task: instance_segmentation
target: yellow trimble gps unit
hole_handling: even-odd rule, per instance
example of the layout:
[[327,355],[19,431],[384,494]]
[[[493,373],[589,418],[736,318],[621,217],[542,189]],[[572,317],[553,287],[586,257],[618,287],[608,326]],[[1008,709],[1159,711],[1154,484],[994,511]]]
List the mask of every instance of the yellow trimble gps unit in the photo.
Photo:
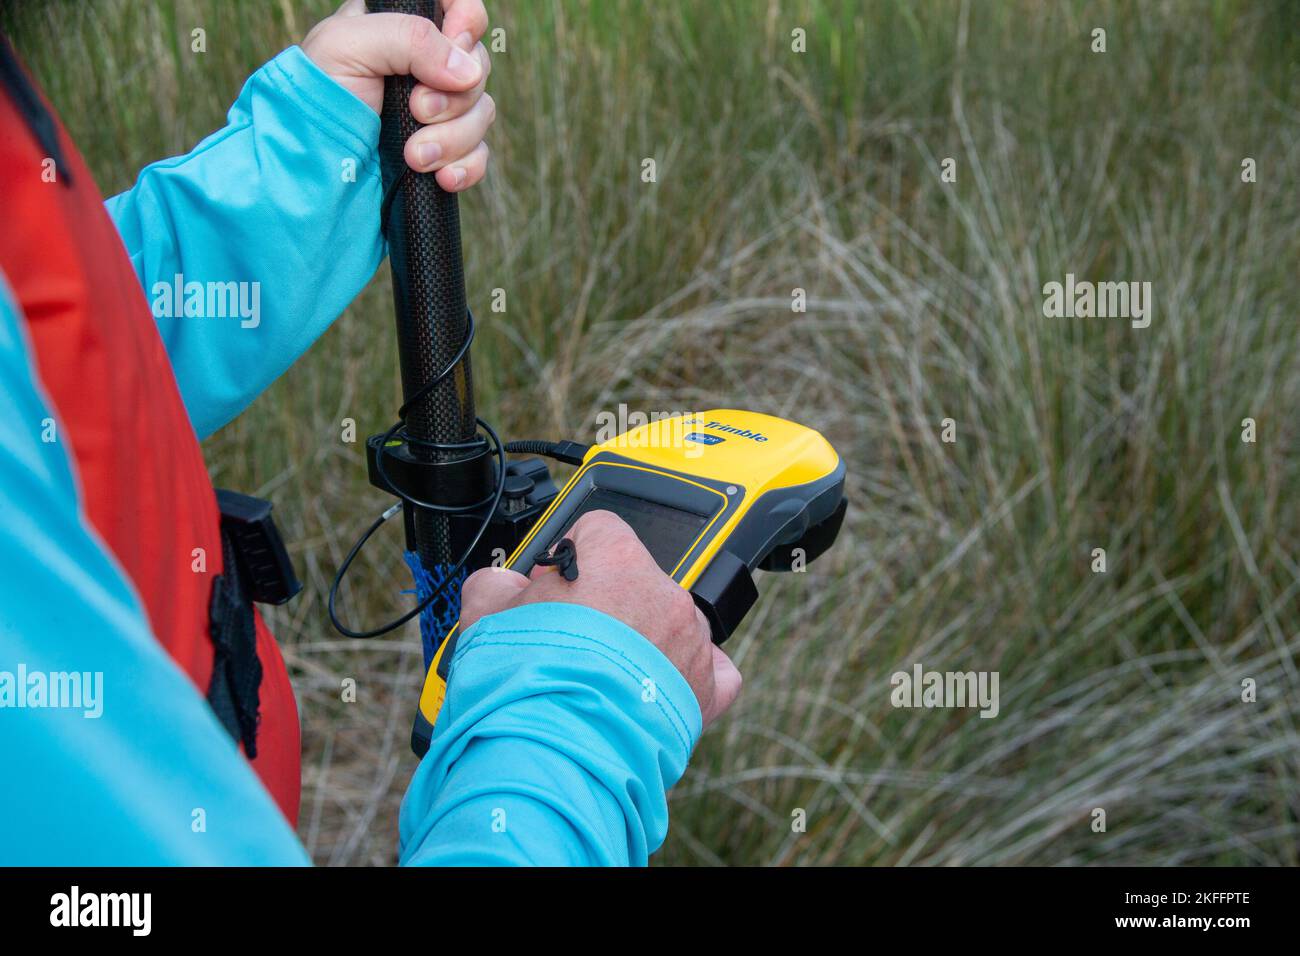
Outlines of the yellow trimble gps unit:
[[[723,409],[653,421],[587,449],[576,472],[504,565],[525,574],[558,543],[581,514],[597,509],[613,512],[628,522],[660,567],[691,594],[711,624],[715,644],[724,642],[757,599],[752,570],[789,570],[819,556],[835,540],[845,512],[845,466],[833,448],[818,432],[786,420],[751,412]],[[413,749],[423,756],[445,694],[449,667],[458,634],[454,627],[438,648],[427,675],[412,736]]]

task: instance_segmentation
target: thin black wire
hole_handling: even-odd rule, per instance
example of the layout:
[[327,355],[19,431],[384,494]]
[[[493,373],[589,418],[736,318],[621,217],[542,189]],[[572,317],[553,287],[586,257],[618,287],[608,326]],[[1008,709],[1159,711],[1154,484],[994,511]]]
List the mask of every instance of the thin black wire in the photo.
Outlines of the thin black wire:
[[399,190],[404,186],[411,171],[410,167],[404,164],[402,170],[389,185],[381,200],[381,213],[380,224],[382,237],[387,241],[388,223],[392,205]]
[[[478,438],[468,442],[448,443],[433,442],[411,436],[405,430],[406,419],[410,409],[422,400],[456,368],[468,352],[473,341],[476,329],[472,313],[467,310],[466,336],[458,351],[443,369],[423,386],[399,408],[397,422],[381,436],[376,459],[376,470],[383,481],[397,493],[404,503],[432,511],[450,514],[463,513],[484,505],[494,498],[491,494],[472,504],[460,506],[441,505],[419,499],[403,491],[386,473],[383,463],[385,455],[392,454],[388,449],[389,443],[395,438],[408,444],[417,444],[434,451],[447,452],[467,451],[481,447],[487,443]],[[476,420],[483,425],[482,419]]]
[[[383,466],[384,456],[391,454],[388,443],[395,438],[408,443],[414,441],[432,450],[444,452],[466,451],[488,445],[486,440],[479,438],[469,442],[439,443],[409,438],[404,430],[408,411],[453,371],[468,352],[474,337],[475,329],[472,313],[467,313],[467,326],[465,339],[457,353],[443,369],[399,407],[398,420],[381,438],[375,459],[378,475],[399,496],[399,502],[383,512],[355,542],[337,571],[328,595],[328,612],[332,624],[341,634],[354,639],[369,639],[395,630],[421,614],[455,582],[488,528],[500,502],[505,488],[506,448],[494,429],[482,418],[476,418],[477,425],[491,438],[491,446],[497,459],[493,492],[477,502],[456,506],[439,505],[410,496],[388,478]],[[396,619],[373,629],[357,631],[343,623],[336,610],[337,595],[343,579],[355,558],[374,533],[391,517],[408,505],[448,514],[463,514],[485,507],[483,519],[472,540],[440,584],[413,609]]]
[[[379,528],[403,507],[403,501],[385,510],[356,541],[340,566],[331,586],[328,599],[328,611],[333,626],[348,638],[369,639],[392,631],[415,618],[441,596],[450,584],[457,583],[457,575],[461,572],[489,526],[506,486],[501,478],[505,467],[505,450],[500,438],[488,423],[480,418],[476,421],[491,437],[497,460],[496,490],[475,536],[441,583],[422,601],[414,608],[396,619],[378,627],[362,631],[354,631],[342,622],[336,611],[337,594],[342,581],[353,561],[362,548]],[[465,512],[473,510],[477,505],[469,505],[446,510]]]

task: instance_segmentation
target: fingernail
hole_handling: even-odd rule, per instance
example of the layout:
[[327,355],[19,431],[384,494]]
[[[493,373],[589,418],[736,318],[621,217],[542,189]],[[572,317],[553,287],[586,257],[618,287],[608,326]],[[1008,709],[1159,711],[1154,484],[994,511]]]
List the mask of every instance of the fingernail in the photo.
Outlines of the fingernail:
[[417,158],[421,166],[429,166],[436,162],[442,154],[442,148],[440,144],[436,142],[426,142],[418,145],[416,150]]
[[476,60],[460,49],[453,46],[447,62],[447,69],[456,79],[464,83],[476,82],[480,73],[480,67]]
[[431,90],[425,90],[421,96],[421,110],[423,114],[431,119],[441,114],[448,108],[449,102],[448,98],[445,94]]
[[463,168],[457,167],[453,167],[451,175],[453,182],[453,188],[457,188],[461,186],[467,177],[467,173]]
[[473,41],[472,36],[467,30],[458,35],[453,42],[458,47],[468,52],[472,49]]

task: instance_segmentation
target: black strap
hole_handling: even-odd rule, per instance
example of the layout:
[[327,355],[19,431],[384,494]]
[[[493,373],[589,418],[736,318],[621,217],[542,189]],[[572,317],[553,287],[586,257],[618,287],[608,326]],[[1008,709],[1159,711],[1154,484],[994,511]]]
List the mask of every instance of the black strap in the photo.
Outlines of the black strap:
[[551,554],[540,556],[534,559],[534,564],[541,566],[554,566],[558,569],[566,581],[572,582],[578,578],[578,569],[576,555],[576,547],[570,538],[565,537],[555,546]]
[[47,157],[54,159],[60,180],[68,188],[72,183],[72,178],[59,141],[57,126],[18,60],[6,36],[0,33],[0,85],[5,88]]
[[243,744],[247,757],[255,758],[263,668],[257,653],[257,638],[253,602],[284,604],[302,589],[272,516],[270,502],[219,488],[216,493],[220,514],[224,572],[213,579],[209,631],[214,649],[214,666],[207,694],[208,704],[233,738]]
[[238,563],[228,534],[223,527],[222,534],[224,572],[214,578],[210,607],[210,635],[214,648],[214,665],[207,695],[208,704],[235,741],[241,742],[249,760],[257,756],[256,739],[259,721],[260,687],[263,671],[257,652],[256,630],[252,604],[241,583]]

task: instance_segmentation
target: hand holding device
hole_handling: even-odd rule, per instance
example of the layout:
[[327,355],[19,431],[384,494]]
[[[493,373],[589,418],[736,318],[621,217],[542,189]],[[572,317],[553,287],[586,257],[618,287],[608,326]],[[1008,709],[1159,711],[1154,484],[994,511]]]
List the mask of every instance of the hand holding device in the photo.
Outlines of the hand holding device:
[[527,604],[557,602],[583,605],[610,615],[628,625],[654,644],[687,680],[696,695],[706,727],[733,703],[741,689],[741,675],[722,649],[712,642],[710,623],[688,593],[663,571],[629,524],[610,511],[586,511],[568,530],[581,568],[576,578],[569,582],[558,567],[535,565],[528,576],[506,568],[480,568],[463,585],[460,627],[465,632],[482,617]]

